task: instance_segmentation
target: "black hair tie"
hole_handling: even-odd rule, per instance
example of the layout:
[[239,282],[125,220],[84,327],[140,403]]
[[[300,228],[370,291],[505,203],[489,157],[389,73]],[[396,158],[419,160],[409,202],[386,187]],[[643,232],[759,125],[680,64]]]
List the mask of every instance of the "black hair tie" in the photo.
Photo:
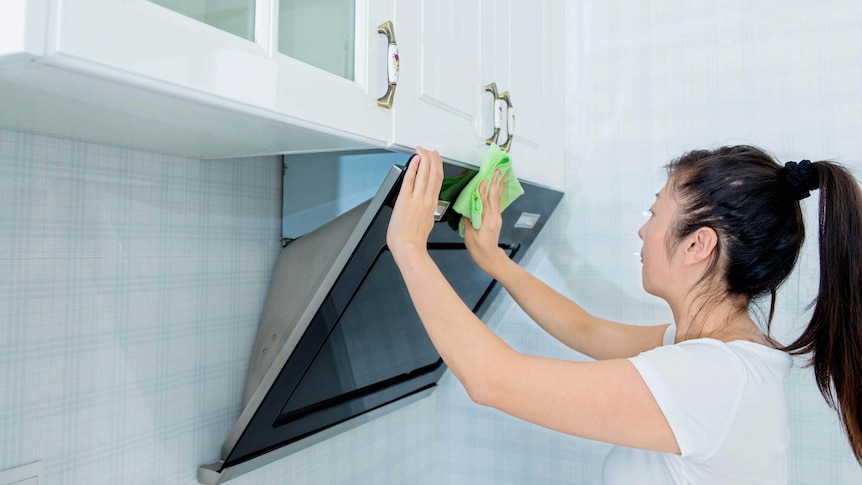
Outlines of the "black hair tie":
[[796,200],[801,200],[810,196],[810,190],[814,190],[819,188],[819,175],[815,166],[808,160],[803,160],[797,164],[796,162],[787,162],[784,167],[783,174],[785,180],[791,193]]

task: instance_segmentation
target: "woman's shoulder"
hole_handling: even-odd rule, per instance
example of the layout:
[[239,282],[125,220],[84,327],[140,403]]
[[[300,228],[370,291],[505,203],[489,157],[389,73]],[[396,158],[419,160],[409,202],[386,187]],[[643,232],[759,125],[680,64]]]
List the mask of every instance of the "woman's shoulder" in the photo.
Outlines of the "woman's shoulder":
[[700,374],[705,378],[716,379],[734,387],[750,385],[764,385],[768,380],[778,385],[783,385],[784,380],[789,374],[793,361],[789,354],[776,348],[747,340],[734,340],[727,342],[711,338],[697,338],[659,347],[643,354],[655,367],[669,373],[678,372],[673,369],[688,368],[692,372]]
[[684,349],[688,352],[696,352],[705,356],[716,357],[723,355],[747,360],[751,359],[760,360],[766,359],[775,363],[792,364],[792,358],[788,353],[777,348],[767,340],[760,342],[748,339],[721,340],[705,337],[682,341],[672,345],[680,349]]
[[678,376],[697,375],[703,378],[715,378],[728,384],[740,385],[750,375],[755,374],[762,375],[766,369],[777,378],[783,378],[790,370],[793,359],[787,353],[775,348],[745,340],[735,340],[727,342],[711,338],[696,338],[662,346],[646,351],[631,360],[637,365],[638,361],[645,361],[659,373]]
[[683,373],[696,372],[702,372],[712,368],[724,374],[734,368],[741,368],[742,363],[737,352],[725,343],[715,339],[697,338],[661,346],[642,353],[635,358],[648,361],[659,369],[676,370]]

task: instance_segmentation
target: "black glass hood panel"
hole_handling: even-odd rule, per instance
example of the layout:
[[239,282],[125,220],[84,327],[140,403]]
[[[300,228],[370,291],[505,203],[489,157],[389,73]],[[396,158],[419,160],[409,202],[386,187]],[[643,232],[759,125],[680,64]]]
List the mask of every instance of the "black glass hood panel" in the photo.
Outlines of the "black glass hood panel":
[[[402,167],[393,167],[375,198],[285,247],[280,257],[269,292],[246,389],[246,407],[222,449],[222,461],[202,468],[198,478],[205,483],[219,483],[230,478],[225,470],[248,468],[248,462],[261,461],[263,456],[302,441],[318,433],[432,388],[446,369],[418,318],[384,238],[401,179]],[[480,317],[500,287],[474,264],[456,230],[458,217],[449,209],[434,226],[429,241],[429,253],[465,304]],[[525,193],[504,211],[500,244],[516,262],[533,241],[562,197],[562,193],[522,182]],[[471,172],[452,164],[443,164],[447,181],[468,179]],[[453,199],[459,191],[450,188],[441,192],[441,199]],[[532,228],[523,228],[524,215],[536,223]]]
[[[412,375],[435,370],[441,361],[413,307],[405,286],[401,283],[397,267],[389,251],[385,250],[379,255],[348,305],[337,321],[292,394],[282,409],[279,424],[294,421],[339,402],[349,401],[350,397],[367,394],[388,384],[407,379]],[[435,249],[431,247],[430,254],[470,308],[476,308],[484,293],[493,281],[483,273],[472,271],[469,256],[462,248]]]

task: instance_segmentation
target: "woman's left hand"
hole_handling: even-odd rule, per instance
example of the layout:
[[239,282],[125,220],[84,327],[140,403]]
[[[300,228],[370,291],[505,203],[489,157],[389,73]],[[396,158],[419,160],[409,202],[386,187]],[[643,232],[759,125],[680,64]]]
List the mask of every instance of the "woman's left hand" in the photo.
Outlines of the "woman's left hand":
[[437,151],[429,151],[417,146],[417,156],[408,164],[389,224],[387,235],[387,244],[397,261],[400,252],[415,249],[426,250],[427,240],[434,223],[434,212],[437,206],[443,177],[443,170],[441,157]]

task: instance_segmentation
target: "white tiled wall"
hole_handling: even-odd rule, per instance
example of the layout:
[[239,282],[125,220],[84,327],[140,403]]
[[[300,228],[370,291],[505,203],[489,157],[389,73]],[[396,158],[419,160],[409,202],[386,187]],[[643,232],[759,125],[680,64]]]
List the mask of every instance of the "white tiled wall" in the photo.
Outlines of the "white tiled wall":
[[[42,460],[48,484],[195,484],[198,465],[217,461],[221,445],[239,414],[246,370],[275,259],[281,247],[281,156],[237,160],[199,161],[0,129],[0,470]],[[434,483],[435,399],[427,399],[237,479],[233,483],[349,484],[354,483]]]
[[[637,230],[644,220],[642,214],[663,182],[662,166],[688,149],[742,143],[759,145],[784,160],[836,158],[862,174],[862,5],[857,1],[651,1],[605,0],[567,3],[567,136],[566,197],[526,259],[526,266],[545,281],[603,317],[635,323],[651,324],[671,321],[664,304],[641,289]],[[443,475],[441,483],[488,484],[511,483],[600,484],[601,464],[608,446],[555,434],[470,403],[458,382],[448,376],[439,392]],[[789,384],[792,438],[790,475],[794,484],[862,484],[862,472],[852,456],[834,415],[817,392],[809,369],[797,368]],[[816,292],[818,270],[815,235],[810,238],[799,266],[779,295],[774,334],[787,343],[804,325],[803,308]],[[503,294],[488,322],[505,340],[519,350],[538,355],[577,359],[576,355],[545,335]],[[815,234],[816,197],[805,200],[810,235]]]

